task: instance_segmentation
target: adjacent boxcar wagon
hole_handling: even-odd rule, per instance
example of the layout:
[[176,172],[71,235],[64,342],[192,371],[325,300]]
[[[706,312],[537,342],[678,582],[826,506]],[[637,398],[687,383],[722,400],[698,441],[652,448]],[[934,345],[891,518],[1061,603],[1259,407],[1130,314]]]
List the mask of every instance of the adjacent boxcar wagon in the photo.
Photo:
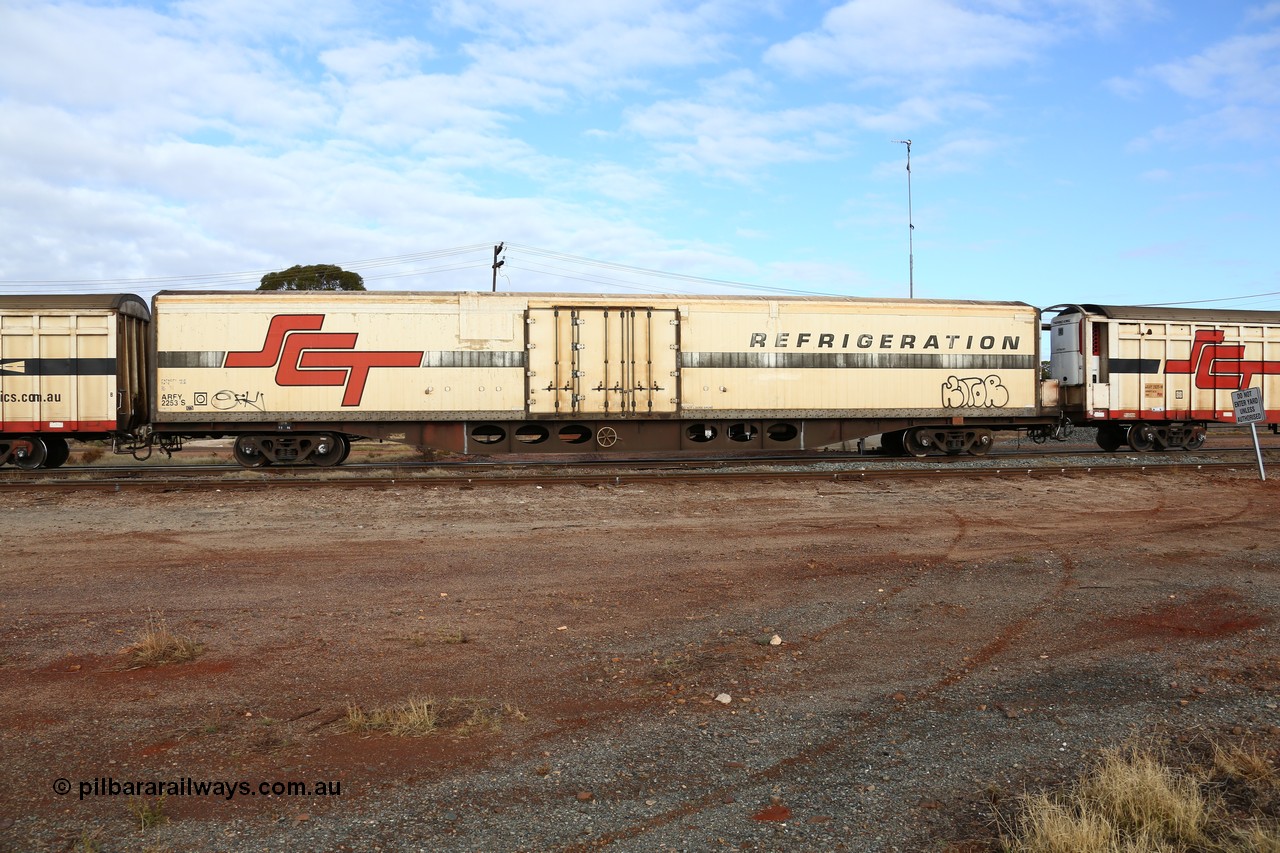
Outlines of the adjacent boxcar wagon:
[[1089,305],[1060,306],[1051,325],[1051,375],[1059,382],[1063,410],[1075,423],[1098,426],[1098,445],[1110,451],[1125,445],[1136,451],[1182,447],[1193,450],[1204,443],[1207,423],[1235,423],[1231,391],[1260,386],[1267,406],[1266,421],[1274,427],[1280,419],[1276,403],[1280,398],[1280,312],[1240,311]]
[[341,462],[353,438],[370,437],[470,453],[813,448],[883,433],[909,451],[986,452],[997,429],[1051,430],[1057,421],[1056,400],[1041,398],[1038,310],[1023,303],[699,296],[640,297],[465,293],[161,293],[153,301],[156,366],[154,428],[158,436],[231,435],[241,464]]
[[131,437],[149,418],[148,375],[148,325],[150,313],[145,302],[134,295],[66,296],[0,296],[0,464],[11,462],[22,468],[58,467],[68,459],[67,438],[86,440]]

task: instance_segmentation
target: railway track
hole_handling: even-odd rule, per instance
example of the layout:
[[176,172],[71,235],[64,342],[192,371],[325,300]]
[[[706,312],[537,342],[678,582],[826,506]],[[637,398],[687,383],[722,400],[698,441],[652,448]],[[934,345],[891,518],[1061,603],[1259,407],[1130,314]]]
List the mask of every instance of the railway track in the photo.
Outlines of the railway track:
[[[1138,454],[1104,453],[1096,450],[1059,448],[1038,451],[1008,450],[983,457],[934,457],[922,459],[833,453],[754,458],[678,459],[614,459],[454,460],[435,462],[369,462],[345,465],[338,469],[313,467],[245,469],[235,464],[96,466],[71,466],[37,473],[13,470],[0,471],[0,490],[35,489],[45,490],[220,489],[311,487],[321,486],[372,487],[420,485],[469,487],[513,485],[619,485],[665,481],[717,481],[808,480],[846,482],[896,478],[1023,477],[1118,474],[1149,474],[1172,471],[1252,470],[1255,465],[1252,448],[1220,448],[1189,453]],[[1265,450],[1263,459],[1280,460],[1280,447]]]

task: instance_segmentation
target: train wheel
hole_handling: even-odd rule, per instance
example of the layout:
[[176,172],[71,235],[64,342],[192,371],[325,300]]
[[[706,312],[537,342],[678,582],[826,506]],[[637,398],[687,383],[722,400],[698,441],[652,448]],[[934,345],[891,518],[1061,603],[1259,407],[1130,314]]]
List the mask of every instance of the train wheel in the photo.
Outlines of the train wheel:
[[978,433],[974,438],[969,450],[970,454],[976,456],[986,456],[990,451],[994,442],[993,435],[989,432],[984,430]]
[[1114,452],[1120,448],[1125,442],[1125,437],[1123,429],[1113,424],[1107,424],[1098,428],[1096,441],[1099,447],[1106,452]]
[[935,446],[935,442],[926,429],[914,429],[904,432],[902,440],[904,449],[907,454],[920,458],[928,455]]
[[56,468],[62,466],[69,458],[70,450],[66,440],[60,437],[53,437],[45,439],[48,453],[45,463],[45,468]]
[[340,464],[347,457],[350,447],[349,442],[346,437],[340,434],[327,434],[322,436],[309,458],[316,466],[329,467]]
[[1193,426],[1189,432],[1187,437],[1183,443],[1183,447],[1187,450],[1192,451],[1198,450],[1204,445],[1206,438],[1206,429],[1202,426]]
[[1154,431],[1148,424],[1135,424],[1129,427],[1127,434],[1127,442],[1132,449],[1137,452],[1148,452],[1154,449],[1156,445],[1156,437]]
[[16,441],[13,449],[12,458],[15,465],[23,470],[32,470],[40,468],[45,464],[48,456],[48,447],[41,438],[33,436],[23,436]]
[[261,467],[267,464],[267,460],[251,436],[241,436],[235,440],[233,447],[233,455],[238,463],[247,468]]

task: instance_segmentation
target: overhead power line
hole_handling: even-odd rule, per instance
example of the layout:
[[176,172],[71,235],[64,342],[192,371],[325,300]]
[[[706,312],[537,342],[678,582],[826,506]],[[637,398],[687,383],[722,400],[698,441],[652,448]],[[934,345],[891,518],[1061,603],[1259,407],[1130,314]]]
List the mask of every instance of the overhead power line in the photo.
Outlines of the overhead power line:
[[[766,285],[677,273],[593,259],[521,244],[507,243],[503,269],[505,278],[519,282],[519,271],[614,288],[653,293],[680,291],[689,287],[714,286],[738,290],[805,295],[831,295],[822,291]],[[338,266],[361,274],[366,281],[385,281],[469,270],[493,270],[492,243],[481,243],[438,250],[339,262]],[[278,269],[263,269],[232,272],[131,278],[84,279],[0,280],[0,289],[15,287],[43,287],[84,290],[172,289],[176,290],[256,288],[263,276]],[[475,290],[482,289],[478,279]],[[556,289],[541,284],[542,289]],[[436,264],[432,261],[450,261]]]
[[[150,287],[217,286],[229,284],[258,284],[262,276],[279,269],[263,269],[233,272],[130,278],[91,279],[50,279],[34,280],[6,279],[0,280],[0,285],[40,285],[90,287],[102,286],[115,288],[131,286],[136,287]],[[362,270],[399,266],[455,256],[485,248],[484,244],[440,250],[343,262],[337,265],[345,269],[358,272]],[[463,263],[444,268],[465,268],[470,265]],[[414,274],[399,272],[389,274],[385,277]],[[367,277],[377,279],[380,275],[374,274]],[[436,270],[427,269],[422,272],[431,272]]]
[[[734,291],[807,296],[831,296],[832,292],[672,272],[590,258],[508,241],[504,246],[502,272],[508,288],[527,291],[532,290],[556,291],[556,279],[642,293],[679,293],[703,291],[710,286]],[[488,242],[435,250],[338,262],[343,269],[360,273],[367,282],[424,278],[475,270],[475,280],[464,289],[488,290],[494,266],[493,243]],[[262,276],[278,269],[131,278],[18,280],[0,278],[0,293],[21,289],[50,289],[91,292],[170,289],[175,290],[228,290],[257,288]],[[1280,290],[1232,297],[1148,304],[1147,307],[1190,306],[1253,300],[1262,302],[1254,307],[1269,307],[1280,295]]]
[[[508,263],[520,268],[519,253],[523,252],[529,255],[576,266],[645,276],[665,281],[701,285],[710,285],[770,293],[791,293],[799,295],[830,296],[831,292],[767,285],[757,285],[739,281],[663,271],[618,263],[597,260],[516,243],[506,243]],[[563,267],[551,265],[536,265],[528,261],[528,267],[573,279],[617,286],[631,285],[633,289],[648,290],[637,282],[601,273],[588,274],[566,272]],[[659,292],[675,289],[667,287],[646,292]]]
[[1138,307],[1169,307],[1239,301],[1259,299],[1280,296],[1280,291],[1275,291],[1235,297],[1226,297],[1210,299],[1174,302],[1162,303],[1146,303]]

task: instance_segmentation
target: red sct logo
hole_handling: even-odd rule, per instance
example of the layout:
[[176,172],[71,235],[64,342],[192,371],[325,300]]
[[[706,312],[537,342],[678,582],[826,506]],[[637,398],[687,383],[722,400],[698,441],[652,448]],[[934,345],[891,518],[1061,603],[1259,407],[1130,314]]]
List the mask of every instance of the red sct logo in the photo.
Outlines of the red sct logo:
[[1186,360],[1167,360],[1165,374],[1194,374],[1196,387],[1206,389],[1229,389],[1236,390],[1248,388],[1255,375],[1280,374],[1280,361],[1244,360],[1245,345],[1241,344],[1224,344],[1225,334],[1223,330],[1198,330],[1195,335],[1190,358]]
[[320,332],[325,316],[318,314],[302,315],[277,315],[271,320],[262,349],[255,352],[229,352],[224,362],[226,368],[251,368],[276,367],[275,382],[281,386],[344,386],[342,407],[359,406],[369,372],[374,367],[418,367],[422,363],[423,351],[355,351],[358,333]]

